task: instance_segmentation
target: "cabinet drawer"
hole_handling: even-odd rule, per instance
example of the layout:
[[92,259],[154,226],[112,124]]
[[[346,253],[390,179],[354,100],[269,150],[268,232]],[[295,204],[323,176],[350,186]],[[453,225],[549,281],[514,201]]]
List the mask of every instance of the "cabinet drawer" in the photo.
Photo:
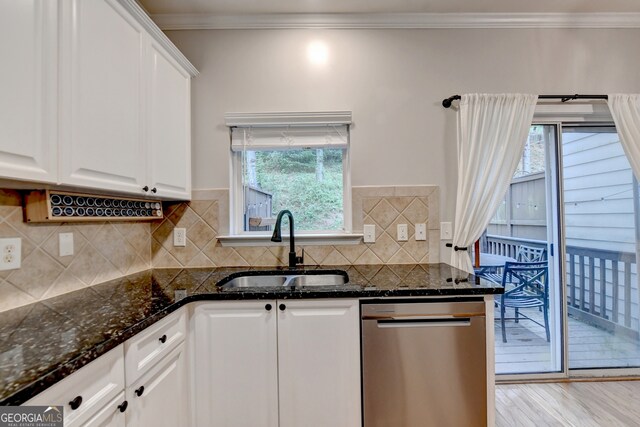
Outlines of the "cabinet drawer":
[[132,384],[179,344],[184,341],[186,333],[186,310],[182,308],[158,322],[136,336],[125,342],[125,359],[126,373],[125,375],[127,387]]
[[125,400],[125,392],[123,391],[114,399],[92,416],[89,420],[84,423],[73,423],[65,424],[65,427],[125,427],[125,413],[121,411],[119,405],[122,405]]
[[[123,345],[120,345],[77,371],[25,403],[25,405],[64,405],[64,415],[65,425],[73,426],[83,424],[107,404],[118,396],[124,389],[124,368]],[[74,410],[69,403],[75,400],[81,404]]]

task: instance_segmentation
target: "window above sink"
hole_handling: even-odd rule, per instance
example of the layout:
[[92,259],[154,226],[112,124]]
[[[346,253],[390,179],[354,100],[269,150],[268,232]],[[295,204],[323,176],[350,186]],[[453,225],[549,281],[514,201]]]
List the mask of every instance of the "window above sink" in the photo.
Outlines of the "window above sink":
[[300,244],[306,240],[315,244],[320,240],[331,240],[333,244],[359,243],[361,235],[351,235],[351,196],[349,154],[349,127],[351,120],[351,112],[323,112],[319,113],[286,113],[226,114],[226,121],[231,133],[231,148],[232,174],[230,215],[231,221],[230,236],[219,236],[223,244],[250,245],[266,243],[273,229],[273,221],[277,212],[283,209],[291,210],[296,218],[296,239],[301,236]]

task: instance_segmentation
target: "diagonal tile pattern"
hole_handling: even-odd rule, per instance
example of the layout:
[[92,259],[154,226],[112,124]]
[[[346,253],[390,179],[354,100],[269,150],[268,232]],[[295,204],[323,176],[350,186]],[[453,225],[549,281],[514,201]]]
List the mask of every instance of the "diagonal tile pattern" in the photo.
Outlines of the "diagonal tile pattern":
[[[149,222],[63,224],[28,224],[23,221],[21,193],[11,190],[0,190],[0,237],[20,237],[22,241],[22,265],[20,269],[0,272],[0,311],[6,310],[79,289],[128,274],[151,268],[151,237]],[[73,233],[74,243],[74,256],[60,257],[58,251],[58,233]]]
[[[0,311],[20,306],[151,268],[184,267],[224,267],[271,266],[286,265],[288,248],[281,246],[251,247],[223,247],[215,236],[228,233],[228,190],[216,190],[208,193],[207,199],[165,204],[165,219],[151,223],[147,222],[64,224],[27,224],[23,222],[20,192],[0,189],[0,237],[22,237],[22,269],[0,272]],[[439,262],[439,229],[439,192],[436,186],[388,186],[384,187],[352,187],[353,204],[352,208],[354,231],[361,232],[363,223],[376,225],[377,240],[374,244],[342,245],[305,245],[305,263],[309,265],[353,265],[362,270],[361,275],[376,274],[369,269],[381,264],[410,264]],[[68,257],[58,257],[58,235],[61,231],[73,233],[75,254]],[[173,247],[173,231],[175,227],[187,228],[187,247]],[[415,223],[427,223],[427,241],[415,241]],[[397,224],[408,224],[409,240],[404,243],[396,239]]]
[[[429,245],[429,235],[426,241],[415,241],[415,224],[424,223],[429,223],[429,202],[428,197],[416,196],[392,196],[390,197],[364,197],[362,204],[363,224],[372,224],[376,226],[376,242],[372,244],[366,244],[373,253],[382,263],[395,264],[405,264],[426,263],[430,262]],[[408,232],[408,241],[397,241],[397,224],[407,224]]]
[[[375,224],[377,231],[377,240],[374,244],[344,245],[305,245],[305,263],[309,265],[355,265],[396,263],[407,264],[438,262],[438,252],[430,250],[429,234],[426,241],[415,241],[415,223],[427,223],[430,230],[438,227],[430,223],[430,209],[439,210],[437,186],[414,186],[410,187],[361,187],[354,187],[354,204],[353,208],[354,224]],[[167,205],[165,209],[167,215],[165,219],[152,224],[152,262],[154,267],[267,266],[285,265],[287,261],[287,250],[283,247],[223,247],[215,237],[222,232],[219,224],[228,223],[228,218],[221,218],[229,213],[220,208],[222,201],[229,195],[225,191],[219,199],[205,201],[201,200]],[[187,228],[187,247],[173,247],[172,234],[174,226]],[[409,240],[405,242],[398,242],[396,234],[397,224],[408,224]]]

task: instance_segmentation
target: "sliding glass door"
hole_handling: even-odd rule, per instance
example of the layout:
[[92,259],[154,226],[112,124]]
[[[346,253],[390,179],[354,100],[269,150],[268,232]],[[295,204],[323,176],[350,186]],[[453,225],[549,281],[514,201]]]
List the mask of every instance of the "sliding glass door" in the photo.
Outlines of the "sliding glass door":
[[[564,123],[533,124],[521,161],[504,200],[481,239],[481,258],[475,272],[484,279],[505,284],[505,297],[495,296],[496,372],[500,378],[561,377],[576,375],[617,375],[640,374],[640,292],[637,263],[640,246],[640,189],[624,153],[614,126],[610,124]],[[510,272],[515,266],[539,274],[535,267],[547,268],[546,273],[531,281],[513,276]],[[532,297],[524,304],[508,299],[513,293]]]
[[562,165],[566,263],[566,290],[569,369],[627,368],[640,366],[637,256],[639,237],[639,198],[638,185],[613,126],[575,125],[563,125],[562,130]]
[[[558,220],[556,151],[558,131],[556,125],[546,124],[531,127],[523,155],[502,204],[498,209],[481,240],[481,257],[477,272],[485,280],[505,283],[505,295],[495,297],[496,374],[530,374],[562,372],[563,340],[563,311],[561,278],[555,249],[558,245]],[[521,273],[535,278],[525,286],[511,270],[516,265]]]

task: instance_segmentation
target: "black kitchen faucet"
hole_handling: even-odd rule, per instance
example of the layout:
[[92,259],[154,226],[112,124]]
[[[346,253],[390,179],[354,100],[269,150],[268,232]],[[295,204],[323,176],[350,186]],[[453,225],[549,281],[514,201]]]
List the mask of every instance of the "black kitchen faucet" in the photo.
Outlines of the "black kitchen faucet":
[[304,255],[300,257],[296,256],[295,248],[294,231],[294,219],[292,213],[288,210],[281,210],[277,216],[276,222],[271,240],[271,241],[276,242],[282,242],[281,228],[281,224],[283,216],[287,215],[289,219],[290,242],[289,261],[289,268],[292,269],[296,268],[296,264],[298,263],[302,264],[304,261]]

